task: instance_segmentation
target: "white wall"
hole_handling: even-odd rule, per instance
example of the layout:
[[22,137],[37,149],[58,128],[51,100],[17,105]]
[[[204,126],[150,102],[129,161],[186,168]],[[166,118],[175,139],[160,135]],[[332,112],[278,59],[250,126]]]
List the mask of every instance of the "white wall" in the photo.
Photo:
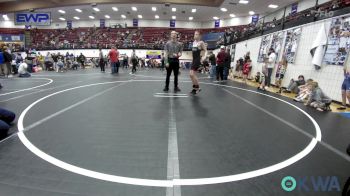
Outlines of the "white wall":
[[[69,52],[69,54],[73,53],[76,56],[81,54],[79,53],[83,53],[87,58],[98,57],[99,55],[99,50],[97,49],[78,49],[74,50],[51,50],[39,51],[42,55],[46,55],[47,53],[48,52],[57,54],[59,52],[64,55],[67,53],[65,52]],[[192,52],[190,51],[184,51],[180,60],[192,60]],[[161,51],[159,50],[135,50],[137,56],[140,57],[146,57],[146,52],[149,51]],[[132,50],[130,49],[122,49],[118,50],[120,53],[121,54],[126,54],[129,56],[131,56]],[[102,50],[104,54],[106,54],[110,51],[108,49],[104,49]]]
[[[304,75],[306,79],[311,78],[318,82],[320,86],[328,96],[337,101],[341,101],[341,96],[340,89],[343,79],[343,67],[334,65],[322,65],[322,69],[317,71],[311,63],[312,59],[310,52],[311,46],[317,34],[321,24],[323,23],[326,25],[326,29],[329,29],[331,21],[331,19],[326,20],[313,23],[307,24],[302,26],[302,32],[296,56],[295,64],[289,64],[285,77],[283,81],[283,86],[287,86],[291,78],[298,78],[298,75]],[[257,62],[259,49],[261,42],[261,37],[256,38],[241,42],[236,44],[236,53],[235,58],[236,60],[243,56],[247,51],[251,51],[251,57],[253,65],[252,74],[255,75],[259,70],[261,73],[262,64]],[[274,74],[272,80],[274,83]]]
[[300,1],[298,4],[298,12],[300,12],[304,10],[308,9],[315,6],[316,2],[316,0],[302,0],[304,1]]
[[[220,20],[220,27],[233,26],[247,25],[247,24],[251,23],[251,16],[246,16],[248,17],[239,17],[227,19]],[[202,28],[212,28],[216,27],[214,25],[215,23],[213,19],[212,21],[204,22],[202,22],[201,27]]]

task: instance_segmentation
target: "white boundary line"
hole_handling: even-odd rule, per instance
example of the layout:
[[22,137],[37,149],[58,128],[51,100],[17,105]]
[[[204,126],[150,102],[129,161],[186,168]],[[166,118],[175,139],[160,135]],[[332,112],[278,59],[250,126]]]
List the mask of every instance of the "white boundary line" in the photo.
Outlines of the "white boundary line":
[[113,82],[108,82],[85,85],[62,90],[46,96],[36,101],[27,107],[21,114],[18,120],[18,127],[19,131],[18,135],[22,143],[32,152],[41,158],[48,162],[68,171],[85,176],[106,181],[135,185],[159,187],[167,187],[195,185],[203,185],[223,183],[238,181],[256,177],[271,173],[287,167],[297,162],[309,154],[315,147],[319,141],[321,141],[322,134],[319,126],[315,120],[307,113],[293,104],[273,96],[250,90],[231,86],[201,82],[201,84],[205,84],[230,88],[237,89],[269,97],[287,104],[301,112],[311,120],[316,130],[316,137],[313,138],[306,148],[292,157],[279,163],[260,169],[248,172],[226,176],[205,178],[189,179],[158,180],[125,177],[107,174],[86,169],[64,162],[53,157],[40,150],[29,141],[23,132],[24,130],[23,121],[26,114],[33,106],[50,97],[68,91],[86,87],[122,82],[129,82],[127,81],[115,81]]
[[[52,79],[48,78],[34,78],[36,79],[40,79],[49,80],[49,82],[44,84],[32,87],[25,89],[23,89],[19,90],[6,93],[0,94],[0,96],[2,96],[15,93],[20,92],[26,91],[38,88],[44,86],[51,84],[53,81]],[[25,80],[31,80],[29,79],[22,79]]]
[[[176,120],[176,116],[174,110],[174,100],[171,98],[169,102],[169,123],[168,144],[168,151],[167,172],[167,179],[170,180],[176,179],[180,179],[179,159],[178,152],[178,141],[177,137],[178,137],[177,131]],[[168,187],[166,190],[166,196],[181,196],[181,187],[179,186],[175,186],[173,187]]]

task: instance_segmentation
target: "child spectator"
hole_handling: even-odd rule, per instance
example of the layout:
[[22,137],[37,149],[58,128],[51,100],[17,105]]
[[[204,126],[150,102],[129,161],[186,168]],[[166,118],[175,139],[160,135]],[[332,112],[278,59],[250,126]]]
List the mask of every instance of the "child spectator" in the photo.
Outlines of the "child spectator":
[[262,68],[262,74],[260,82],[261,82],[259,87],[256,89],[266,91],[265,87],[266,85],[266,77],[268,73],[268,58],[265,58],[264,61],[265,62]]
[[299,92],[299,88],[298,87],[305,84],[305,79],[303,75],[299,75],[301,76],[298,76],[298,80],[296,81],[293,79],[291,79],[290,83],[287,88],[284,92],[289,93],[291,93],[292,92],[297,94]]
[[249,58],[245,64],[244,63],[243,70],[243,82],[246,83],[247,83],[247,78],[250,72],[252,65],[251,66],[251,61]]
[[324,93],[318,85],[318,83],[316,82],[312,82],[311,85],[311,93],[308,100],[308,101],[304,104],[308,106],[308,105],[315,108],[319,111],[330,111],[329,105],[331,104],[332,100],[327,96]]
[[276,73],[276,80],[275,84],[278,89],[279,87],[279,91],[275,93],[281,93],[282,91],[281,85],[287,69],[288,63],[287,59],[284,56],[280,62],[279,61],[278,67]]
[[299,86],[299,93],[297,97],[292,100],[299,102],[303,102],[306,98],[308,98],[311,93],[312,84],[313,80],[312,79],[308,79],[305,85],[303,85]]
[[257,72],[257,75],[255,77],[255,82],[259,83],[260,85],[261,76],[260,72]]

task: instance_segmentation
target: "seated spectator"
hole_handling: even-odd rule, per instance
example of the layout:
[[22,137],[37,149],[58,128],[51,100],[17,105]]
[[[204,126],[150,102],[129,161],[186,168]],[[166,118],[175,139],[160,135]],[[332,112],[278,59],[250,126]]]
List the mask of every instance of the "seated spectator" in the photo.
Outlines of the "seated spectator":
[[72,65],[72,69],[75,70],[77,70],[79,65],[79,63],[75,60],[74,60]]
[[57,64],[57,68],[56,72],[63,72],[64,62],[63,64],[62,60],[58,60]]
[[315,108],[319,111],[330,111],[330,107],[329,107],[332,101],[328,96],[326,96],[319,86],[317,82],[312,82],[311,85],[311,93],[308,100],[305,104],[306,106],[310,106]]
[[312,88],[311,90],[312,85],[311,85],[313,81],[314,80],[310,79],[307,80],[305,85],[302,85],[297,88],[299,88],[299,92],[298,96],[294,99],[293,100],[298,102],[302,102],[306,99],[308,98],[311,93]]
[[18,73],[19,75],[17,76],[22,77],[29,77],[31,76],[29,72],[28,74],[27,68],[28,70],[28,65],[25,63],[21,63],[18,68]]
[[257,72],[257,75],[255,77],[255,82],[260,83],[261,79],[261,75],[260,72]]
[[16,115],[13,112],[0,108],[0,136],[3,137],[7,136],[8,132],[8,131],[10,128],[10,126],[14,120]]
[[305,79],[303,75],[299,75],[301,76],[298,76],[298,80],[296,81],[293,79],[291,79],[290,83],[287,88],[284,92],[289,93],[293,92],[294,93],[298,94],[299,90],[299,88],[298,87],[305,84]]

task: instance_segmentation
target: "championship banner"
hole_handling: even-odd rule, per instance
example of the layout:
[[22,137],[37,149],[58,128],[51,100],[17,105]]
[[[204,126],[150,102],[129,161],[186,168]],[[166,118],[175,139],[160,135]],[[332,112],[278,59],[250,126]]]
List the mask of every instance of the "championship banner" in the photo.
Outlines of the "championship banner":
[[138,19],[133,19],[133,27],[138,27]]
[[105,28],[105,19],[100,19],[100,28]]
[[280,58],[283,46],[283,42],[285,37],[285,33],[284,31],[280,31],[280,32],[273,33],[272,36],[271,44],[269,48],[273,48],[274,49],[277,56],[277,62]]
[[19,13],[15,13],[15,25],[26,25],[45,26],[50,26],[51,24],[51,13],[49,12],[38,13],[26,12],[17,12]]
[[219,20],[215,20],[214,27],[216,28],[220,27],[220,20],[218,19]]
[[147,51],[146,54],[146,59],[161,59],[161,51]]
[[1,34],[0,37],[0,42],[24,42],[24,35],[17,35],[5,34]]
[[256,61],[261,63],[265,61],[263,60],[268,57],[268,54],[271,41],[271,35],[265,35],[267,36],[263,36],[262,39],[259,51],[258,60]]
[[253,24],[257,24],[257,23],[259,20],[259,15],[257,14],[258,15],[253,15],[252,18],[252,22]]
[[175,28],[176,22],[175,20],[170,20],[170,26],[171,28]]
[[68,20],[70,21],[67,21],[67,27],[68,29],[72,29],[72,21]]
[[284,50],[283,54],[285,55],[288,61],[288,63],[294,63],[295,61],[297,51],[300,38],[301,38],[301,28],[296,28],[287,31],[285,43]]
[[295,3],[291,5],[291,14],[294,15],[297,13],[298,7],[298,3]]
[[345,16],[347,17],[333,18],[331,24],[330,28],[328,31],[328,38],[327,49],[325,53],[325,56],[323,60],[323,63],[329,65],[338,65],[343,66],[345,63],[348,57],[350,50],[350,16]]

